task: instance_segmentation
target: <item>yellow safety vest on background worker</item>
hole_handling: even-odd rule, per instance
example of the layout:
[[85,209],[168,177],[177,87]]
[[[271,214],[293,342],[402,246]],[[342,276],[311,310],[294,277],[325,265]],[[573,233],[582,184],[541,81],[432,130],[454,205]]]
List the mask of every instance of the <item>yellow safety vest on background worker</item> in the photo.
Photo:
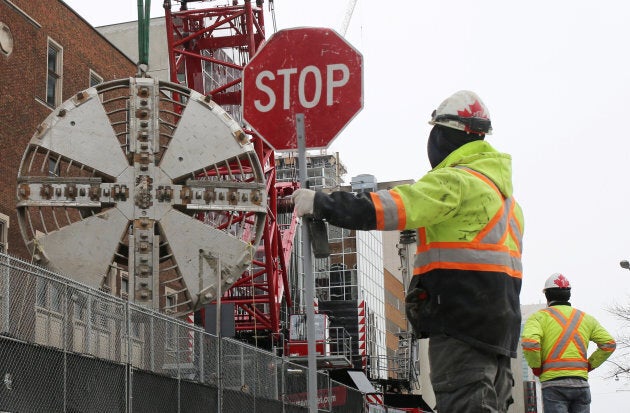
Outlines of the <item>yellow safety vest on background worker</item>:
[[[568,305],[555,305],[534,313],[526,322],[522,334],[522,346],[524,356],[531,368],[542,367],[540,378],[541,382],[564,377],[576,377],[588,379],[588,371],[601,365],[612,353],[616,347],[615,340],[599,323],[595,318]],[[598,348],[590,357],[586,356],[590,340],[595,342]]]

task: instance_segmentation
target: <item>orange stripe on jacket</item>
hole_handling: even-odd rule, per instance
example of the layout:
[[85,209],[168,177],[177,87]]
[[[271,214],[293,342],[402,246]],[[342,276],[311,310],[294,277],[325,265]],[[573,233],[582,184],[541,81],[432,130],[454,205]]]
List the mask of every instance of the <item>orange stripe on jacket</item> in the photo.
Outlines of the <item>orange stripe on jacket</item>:
[[397,230],[404,230],[406,225],[406,216],[404,204],[402,199],[399,193],[394,191],[390,191],[390,194],[396,204],[397,208],[397,213],[398,221]]
[[505,273],[511,277],[521,279],[522,277],[522,271],[515,270],[510,267],[505,265],[495,264],[466,263],[450,262],[435,262],[421,267],[416,267],[414,270],[414,276],[422,274],[435,269],[447,269],[464,270]]
[[380,199],[375,193],[370,193],[370,196],[374,205],[376,217],[376,228],[379,229],[384,229],[384,212],[381,200]]

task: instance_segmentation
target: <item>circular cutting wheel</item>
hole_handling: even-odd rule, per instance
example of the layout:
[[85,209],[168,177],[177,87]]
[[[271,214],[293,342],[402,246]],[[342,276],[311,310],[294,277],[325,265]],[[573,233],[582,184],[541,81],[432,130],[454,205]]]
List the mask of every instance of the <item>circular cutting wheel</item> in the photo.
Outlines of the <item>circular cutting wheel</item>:
[[267,192],[260,162],[246,134],[229,115],[209,98],[179,85],[147,78],[131,78],[104,83],[79,93],[56,109],[37,129],[24,154],[18,176],[18,221],[24,238],[35,260],[65,275],[96,288],[103,288],[143,305],[179,313],[190,311],[216,298],[218,282],[224,292],[245,271],[260,240],[267,211]]

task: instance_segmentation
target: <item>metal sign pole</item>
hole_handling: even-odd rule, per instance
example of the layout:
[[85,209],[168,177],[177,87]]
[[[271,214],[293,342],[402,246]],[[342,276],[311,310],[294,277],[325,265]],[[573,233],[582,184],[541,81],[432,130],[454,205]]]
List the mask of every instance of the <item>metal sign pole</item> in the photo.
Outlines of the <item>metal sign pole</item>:
[[223,407],[222,392],[221,388],[223,384],[222,379],[222,375],[220,369],[220,364],[222,349],[221,322],[221,300],[222,296],[221,285],[221,261],[220,256],[216,258],[216,314],[215,323],[216,321],[215,329],[217,340],[217,387],[220,389],[218,395],[217,404],[218,412],[223,412]]
[[[308,399],[309,413],[317,413],[317,374],[316,357],[315,334],[314,303],[314,283],[312,267],[311,246],[308,226],[303,220],[302,225],[302,246],[305,286],[306,314],[308,362]],[[302,188],[307,188],[307,182],[306,147],[304,121],[304,114],[296,114],[296,122],[299,166],[298,170],[300,183]]]

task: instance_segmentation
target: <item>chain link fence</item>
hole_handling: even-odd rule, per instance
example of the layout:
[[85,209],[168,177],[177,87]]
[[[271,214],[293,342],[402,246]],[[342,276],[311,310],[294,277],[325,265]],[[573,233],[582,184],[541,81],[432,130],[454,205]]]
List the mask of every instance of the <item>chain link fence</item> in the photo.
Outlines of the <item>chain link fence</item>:
[[[0,253],[0,412],[181,412],[288,413],[307,412],[307,368],[238,341],[226,338],[220,339],[195,326],[133,304],[85,286],[11,256]],[[351,413],[365,411],[364,395],[357,390],[336,382],[320,371],[318,375],[318,407],[320,412]]]

